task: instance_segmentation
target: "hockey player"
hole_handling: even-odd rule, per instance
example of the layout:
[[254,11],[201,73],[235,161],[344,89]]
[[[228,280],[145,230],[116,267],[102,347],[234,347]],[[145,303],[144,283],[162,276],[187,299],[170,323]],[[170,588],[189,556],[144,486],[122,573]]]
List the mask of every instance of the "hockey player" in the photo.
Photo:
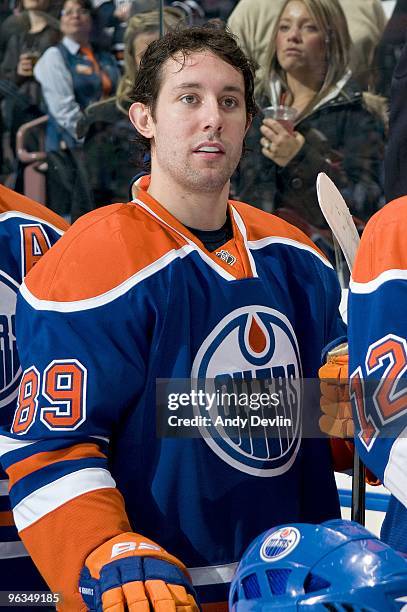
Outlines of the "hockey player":
[[318,612],[333,611],[398,612],[405,609],[407,589],[407,562],[397,553],[356,522],[341,520],[331,520],[320,525],[302,524],[287,524],[272,528],[255,539],[244,554],[231,584],[229,603],[229,612],[297,612],[303,610]]
[[[21,376],[21,370],[17,352],[15,333],[15,310],[18,289],[25,275],[48,250],[68,226],[61,218],[45,207],[16,193],[0,184],[0,421],[3,425],[9,422],[15,410],[18,388]],[[13,519],[8,496],[8,482],[6,474],[0,469],[0,592],[46,590],[46,585],[31,560],[18,535]]]
[[[407,46],[405,46],[394,75],[392,87],[389,142],[386,152],[386,197],[390,202],[370,220],[363,234],[350,283],[349,312],[349,359],[350,389],[354,418],[352,422],[352,408],[344,389],[331,384],[323,410],[327,413],[321,418],[322,430],[336,436],[352,436],[355,424],[355,444],[365,465],[379,478],[392,494],[381,532],[382,539],[401,552],[407,555],[407,394],[405,388],[407,368],[407,339],[405,309],[407,302],[407,251],[405,240],[407,225],[407,180],[403,167],[406,163],[406,133],[405,98],[407,90]],[[348,376],[347,356],[334,356],[329,365],[321,370],[325,378],[343,380]]]
[[[300,426],[301,396],[294,385],[303,377],[316,376],[322,348],[344,334],[338,311],[340,291],[334,270],[306,236],[285,222],[242,203],[228,201],[229,179],[241,156],[243,140],[255,110],[252,69],[233,38],[223,30],[207,27],[170,32],[147,48],[137,74],[130,117],[146,145],[151,147],[151,177],[142,179],[134,202],[101,208],[78,220],[45,259],[36,266],[22,286],[17,330],[24,373],[10,434],[1,437],[2,462],[11,480],[10,496],[19,533],[52,590],[63,593],[62,610],[93,610],[122,609],[194,612],[199,598],[205,610],[226,611],[228,585],[243,550],[259,531],[286,520],[319,522],[340,515],[328,444],[323,440],[302,440]],[[255,437],[245,424],[216,428],[210,418],[186,439],[159,436],[155,403],[157,379],[185,379],[212,389],[233,391],[256,379],[268,390],[274,380],[289,379],[292,426],[263,427]],[[210,417],[226,413],[226,407],[215,403]],[[207,416],[210,407],[206,403],[199,416]]]

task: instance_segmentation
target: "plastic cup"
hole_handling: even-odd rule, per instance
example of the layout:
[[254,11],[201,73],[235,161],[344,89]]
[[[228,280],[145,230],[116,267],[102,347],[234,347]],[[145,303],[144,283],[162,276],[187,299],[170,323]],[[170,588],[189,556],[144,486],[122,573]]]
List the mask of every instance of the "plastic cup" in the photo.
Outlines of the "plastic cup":
[[288,106],[280,105],[278,106],[270,106],[262,108],[262,112],[265,118],[271,118],[279,122],[289,133],[293,134],[294,130],[294,122],[297,115],[297,111],[293,108]]
[[30,57],[32,64],[33,69],[40,56],[40,53],[41,52],[32,50],[27,53]]

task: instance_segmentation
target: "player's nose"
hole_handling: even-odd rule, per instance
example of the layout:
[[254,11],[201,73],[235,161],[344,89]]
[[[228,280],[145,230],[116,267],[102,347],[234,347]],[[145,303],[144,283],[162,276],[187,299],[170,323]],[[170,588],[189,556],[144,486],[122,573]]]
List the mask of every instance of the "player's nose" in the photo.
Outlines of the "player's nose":
[[212,131],[221,132],[223,129],[223,114],[219,102],[216,98],[208,98],[202,106],[203,114],[202,116],[203,128],[206,131]]

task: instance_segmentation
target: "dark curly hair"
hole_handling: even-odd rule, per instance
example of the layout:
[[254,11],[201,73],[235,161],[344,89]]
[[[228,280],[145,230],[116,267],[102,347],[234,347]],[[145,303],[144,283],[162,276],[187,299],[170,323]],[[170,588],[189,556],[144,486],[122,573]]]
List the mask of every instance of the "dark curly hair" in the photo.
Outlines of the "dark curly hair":
[[[221,28],[216,24],[210,23],[203,26],[182,27],[168,32],[158,40],[151,43],[143,54],[130,97],[133,102],[139,102],[150,108],[153,118],[158,97],[160,91],[163,65],[169,59],[181,54],[184,61],[192,53],[203,51],[209,51],[237,69],[242,73],[245,86],[245,99],[247,116],[252,117],[256,114],[257,108],[254,96],[254,69],[252,64],[240,48],[235,37],[227,29]],[[137,133],[137,141],[146,151],[150,150],[150,140]]]

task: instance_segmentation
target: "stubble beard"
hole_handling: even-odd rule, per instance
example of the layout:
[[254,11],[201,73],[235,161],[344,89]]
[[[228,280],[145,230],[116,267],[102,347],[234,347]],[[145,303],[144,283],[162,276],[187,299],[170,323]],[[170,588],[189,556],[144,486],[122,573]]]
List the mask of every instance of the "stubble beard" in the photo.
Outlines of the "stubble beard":
[[214,171],[208,172],[212,168],[208,167],[203,169],[194,168],[192,164],[187,161],[183,163],[173,155],[167,153],[160,155],[157,150],[157,159],[161,168],[174,179],[177,184],[190,192],[209,193],[221,191],[229,180],[237,166],[240,158],[236,159],[229,158],[226,164],[221,162],[214,161],[212,167]]

